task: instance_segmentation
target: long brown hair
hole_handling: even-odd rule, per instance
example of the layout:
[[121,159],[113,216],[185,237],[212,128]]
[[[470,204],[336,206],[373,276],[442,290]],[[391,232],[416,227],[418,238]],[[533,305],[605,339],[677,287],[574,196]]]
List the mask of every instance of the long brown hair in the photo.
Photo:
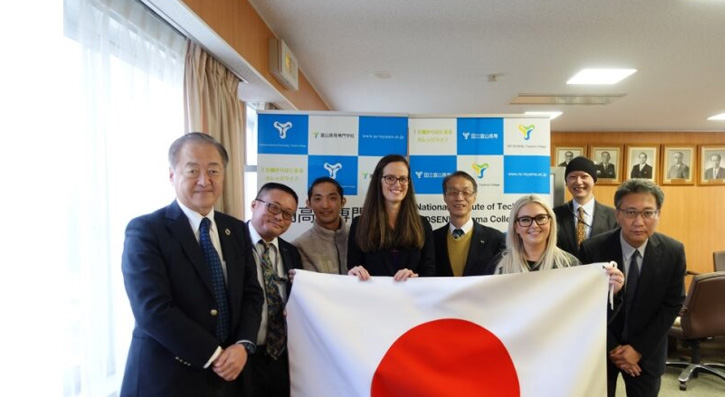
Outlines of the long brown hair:
[[395,230],[389,226],[388,217],[385,207],[385,200],[382,190],[383,169],[390,163],[399,162],[404,163],[408,171],[408,177],[410,177],[410,167],[406,158],[395,153],[384,157],[378,162],[370,181],[369,186],[363,206],[363,211],[358,222],[355,241],[360,249],[364,252],[405,248],[422,248],[425,238],[423,226],[420,219],[414,192],[412,179],[410,179],[405,197],[401,203],[400,210],[394,222]]

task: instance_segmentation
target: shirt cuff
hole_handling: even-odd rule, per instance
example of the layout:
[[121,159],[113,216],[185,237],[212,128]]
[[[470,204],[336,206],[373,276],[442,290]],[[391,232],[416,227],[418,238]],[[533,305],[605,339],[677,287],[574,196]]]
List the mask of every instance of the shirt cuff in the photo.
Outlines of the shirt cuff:
[[221,347],[219,345],[211,357],[203,367],[205,369],[209,367],[223,351]]

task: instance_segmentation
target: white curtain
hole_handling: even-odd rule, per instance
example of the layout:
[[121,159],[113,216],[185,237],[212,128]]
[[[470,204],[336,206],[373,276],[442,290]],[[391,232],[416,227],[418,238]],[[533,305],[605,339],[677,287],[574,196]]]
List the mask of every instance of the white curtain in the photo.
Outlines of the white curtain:
[[123,285],[120,264],[126,223],[133,217],[150,212],[171,202],[175,196],[168,178],[167,151],[170,143],[184,132],[183,75],[186,39],[135,0],[64,0],[65,70],[60,74],[67,85],[67,112],[73,122],[73,128],[63,131],[65,144],[62,177],[68,178],[63,191],[54,195],[55,203],[66,214],[62,224],[65,232],[51,238],[62,239],[64,249],[56,256],[62,269],[63,339],[63,396],[117,396],[122,377],[133,324],[133,319]]

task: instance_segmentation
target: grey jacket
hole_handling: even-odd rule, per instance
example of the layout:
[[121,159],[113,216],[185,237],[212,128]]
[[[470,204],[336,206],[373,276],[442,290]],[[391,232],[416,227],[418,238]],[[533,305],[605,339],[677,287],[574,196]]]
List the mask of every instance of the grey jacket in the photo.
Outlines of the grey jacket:
[[342,227],[336,231],[329,230],[320,226],[315,222],[311,228],[294,240],[292,244],[298,249],[301,255],[304,270],[308,270],[322,273],[339,274],[347,274],[347,246],[348,242],[349,226],[342,220]]

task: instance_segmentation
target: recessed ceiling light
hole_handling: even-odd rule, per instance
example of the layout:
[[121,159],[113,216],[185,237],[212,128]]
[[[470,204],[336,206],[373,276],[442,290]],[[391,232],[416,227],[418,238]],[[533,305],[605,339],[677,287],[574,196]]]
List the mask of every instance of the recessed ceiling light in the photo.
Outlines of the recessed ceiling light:
[[725,113],[720,113],[722,114],[719,114],[709,117],[708,120],[716,120],[720,121],[721,120],[725,120]]
[[550,120],[552,120],[560,116],[563,113],[560,111],[528,111],[523,114],[537,116],[549,116]]
[[615,84],[634,73],[638,70],[635,69],[583,69],[568,81],[567,84],[572,85],[610,85]]
[[392,78],[392,73],[387,71],[377,71],[369,74],[372,77],[378,79],[388,79]]

